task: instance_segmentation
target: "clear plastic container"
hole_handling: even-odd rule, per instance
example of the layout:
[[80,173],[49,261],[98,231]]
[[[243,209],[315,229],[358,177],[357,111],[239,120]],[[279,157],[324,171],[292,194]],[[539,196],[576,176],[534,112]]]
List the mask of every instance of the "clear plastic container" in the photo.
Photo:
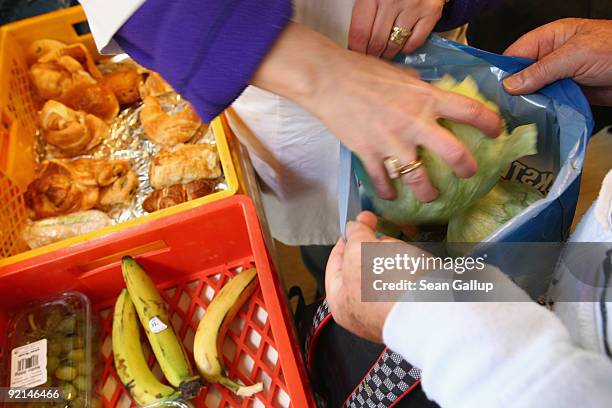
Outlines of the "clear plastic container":
[[[96,364],[92,354],[94,350],[94,329],[90,301],[86,296],[78,292],[65,292],[53,297],[38,301],[24,306],[14,315],[9,318],[4,346],[3,371],[1,378],[3,386],[15,388],[40,389],[58,388],[61,396],[57,400],[34,405],[58,408],[88,408],[92,406],[92,380]],[[26,405],[22,403],[5,403],[4,407],[22,407]]]

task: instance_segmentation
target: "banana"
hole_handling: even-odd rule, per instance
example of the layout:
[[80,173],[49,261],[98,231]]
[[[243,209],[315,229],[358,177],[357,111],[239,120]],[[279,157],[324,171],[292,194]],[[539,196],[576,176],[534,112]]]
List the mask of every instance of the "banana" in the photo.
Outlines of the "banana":
[[114,362],[117,373],[122,382],[128,389],[134,401],[140,405],[146,405],[162,399],[177,399],[181,394],[174,389],[160,382],[151,371],[144,356],[140,339],[140,333],[135,309],[128,292],[124,289],[118,298],[115,305],[112,332],[112,345],[114,356]]
[[239,396],[249,396],[262,390],[263,386],[261,382],[250,386],[244,386],[228,378],[224,371],[221,360],[221,346],[229,325],[242,306],[255,289],[257,282],[257,273],[255,268],[251,268],[240,273],[231,279],[212,300],[199,323],[194,340],[194,355],[197,368],[206,381],[210,383],[218,383],[226,387]]
[[178,387],[183,397],[188,398],[196,396],[202,387],[201,377],[194,375],[191,365],[184,349],[170,322],[164,303],[153,282],[140,265],[132,257],[126,256],[122,258],[122,272],[129,293],[149,341],[162,371],[169,383],[175,387]]

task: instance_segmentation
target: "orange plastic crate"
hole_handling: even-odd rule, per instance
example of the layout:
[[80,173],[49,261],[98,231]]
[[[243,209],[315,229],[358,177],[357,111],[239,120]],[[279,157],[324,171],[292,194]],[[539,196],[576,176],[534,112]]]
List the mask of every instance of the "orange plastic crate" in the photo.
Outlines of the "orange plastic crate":
[[[195,400],[197,407],[309,407],[314,405],[298,346],[295,340],[287,304],[276,275],[270,266],[254,206],[248,197],[235,196],[98,238],[0,268],[0,334],[4,331],[10,315],[26,302],[54,293],[69,290],[81,291],[89,297],[100,320],[102,344],[100,355],[103,371],[97,385],[106,407],[127,407],[131,405],[128,393],[121,384],[114,370],[111,346],[112,306],[124,284],[121,274],[120,259],[125,253],[135,256],[156,283],[167,304],[172,323],[188,350],[192,350],[194,334],[201,316],[214,295],[238,269],[255,265],[258,271],[259,287],[232,323],[223,347],[223,356],[230,375],[247,383],[263,381],[265,390],[250,399],[239,399],[221,386],[211,385]],[[149,360],[156,373],[160,374],[153,355],[149,352]],[[0,358],[11,351],[0,349]]]
[[230,151],[228,144],[232,136],[220,116],[211,122],[216,144],[227,185],[227,189],[122,223],[104,228],[85,235],[64,240],[30,251],[20,237],[21,231],[27,220],[26,210],[22,195],[28,185],[35,177],[36,164],[34,146],[39,107],[30,82],[26,50],[33,41],[46,38],[55,39],[69,44],[83,43],[96,59],[100,59],[91,34],[77,34],[76,27],[87,20],[80,5],[8,24],[0,27],[0,267],[56,250],[76,243],[105,235],[134,225],[196,207],[209,202],[231,196],[242,190],[243,180],[237,176],[234,161],[239,159],[236,153]]

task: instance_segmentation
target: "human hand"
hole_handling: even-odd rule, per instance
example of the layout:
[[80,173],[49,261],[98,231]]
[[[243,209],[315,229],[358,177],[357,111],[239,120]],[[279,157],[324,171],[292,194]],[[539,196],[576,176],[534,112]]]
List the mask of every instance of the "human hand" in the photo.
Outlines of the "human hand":
[[[454,135],[436,122],[440,117],[473,125],[489,136],[497,136],[501,129],[501,120],[497,114],[480,103],[470,98],[441,90],[419,79],[418,74],[372,57],[343,49],[324,37],[301,25],[292,23],[278,40],[251,81],[254,85],[289,98],[319,118],[337,138],[360,157],[379,196],[385,199],[393,199],[396,194],[383,164],[386,158],[393,156],[405,165],[417,159],[417,147],[423,147],[433,152],[446,161],[458,177],[471,177],[476,171],[477,163],[468,150]],[[414,191],[416,198],[422,201],[433,201],[439,194],[431,183],[424,168],[420,167],[402,176],[402,180]]]
[[[362,53],[390,59],[399,53],[410,53],[423,44],[441,17],[445,0],[355,0],[349,32],[349,49]],[[390,36],[394,26],[402,27],[411,31],[411,34],[403,45],[390,41]]]
[[537,62],[520,72],[504,80],[504,86],[509,93],[517,95],[531,93],[559,79],[571,78],[581,85],[590,103],[598,105],[612,105],[612,20],[562,19],[537,28],[521,37],[505,51],[505,55],[523,57],[537,60]]
[[[502,124],[498,115],[473,99],[453,93],[443,91],[421,80],[416,72],[387,63],[377,59],[352,52],[329,58],[334,62],[327,67],[328,83],[322,86],[321,92],[313,101],[305,103],[349,149],[361,159],[379,196],[384,199],[393,199],[396,194],[383,163],[387,157],[396,157],[403,166],[418,159],[417,147],[423,147],[433,152],[446,161],[458,177],[471,177],[477,171],[477,163],[467,148],[449,131],[438,123],[439,117],[469,124],[481,129],[490,136],[498,136]],[[411,188],[417,199],[427,203],[438,197],[438,192],[431,183],[424,166],[402,176],[402,181]]]
[[402,242],[388,237],[379,239],[375,236],[376,216],[369,212],[362,212],[358,216],[356,221],[348,222],[346,230],[347,240],[340,238],[330,254],[326,269],[325,281],[327,300],[334,319],[338,324],[356,335],[375,342],[381,342],[383,325],[394,303],[390,302],[361,302],[361,242]]

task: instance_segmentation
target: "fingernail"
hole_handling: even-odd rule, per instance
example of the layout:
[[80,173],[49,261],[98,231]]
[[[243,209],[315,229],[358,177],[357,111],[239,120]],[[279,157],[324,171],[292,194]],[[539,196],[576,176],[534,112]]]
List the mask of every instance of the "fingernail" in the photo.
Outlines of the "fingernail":
[[510,91],[516,90],[520,88],[523,84],[523,80],[521,76],[519,75],[513,75],[503,80],[503,83],[506,89]]

